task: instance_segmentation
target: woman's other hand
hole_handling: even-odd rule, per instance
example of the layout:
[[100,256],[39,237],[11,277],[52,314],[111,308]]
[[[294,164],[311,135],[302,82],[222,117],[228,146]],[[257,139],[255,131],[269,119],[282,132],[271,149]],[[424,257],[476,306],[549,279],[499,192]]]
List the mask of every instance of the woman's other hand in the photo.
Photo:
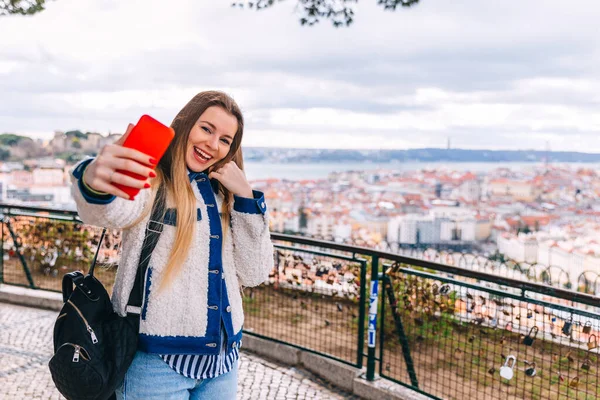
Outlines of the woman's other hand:
[[244,173],[232,160],[217,170],[213,171],[209,174],[209,178],[216,179],[226,188],[232,193],[240,197],[251,198],[253,197],[253,193]]
[[[82,179],[91,189],[101,192],[110,194],[130,200],[129,195],[113,185],[116,183],[130,187],[142,189],[150,187],[149,178],[155,177],[156,173],[146,165],[156,165],[157,161],[153,159],[149,156],[137,150],[121,146],[135,125],[129,124],[125,134],[117,141],[113,144],[107,145],[102,148],[98,155],[86,168]],[[127,171],[147,178],[142,180],[131,177],[116,170]]]

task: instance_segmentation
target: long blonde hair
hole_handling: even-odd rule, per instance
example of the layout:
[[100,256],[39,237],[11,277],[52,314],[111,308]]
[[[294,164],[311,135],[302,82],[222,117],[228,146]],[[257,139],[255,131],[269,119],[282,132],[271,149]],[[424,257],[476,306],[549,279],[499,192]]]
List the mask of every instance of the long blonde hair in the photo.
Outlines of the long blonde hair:
[[[170,125],[175,130],[175,136],[169,147],[156,168],[157,176],[152,182],[152,197],[146,206],[143,214],[136,222],[140,221],[146,217],[150,211],[157,188],[161,185],[166,185],[167,198],[177,209],[177,223],[174,242],[159,289],[167,288],[179,272],[188,255],[195,229],[197,215],[196,210],[196,198],[189,182],[185,157],[187,149],[189,133],[205,110],[213,106],[218,106],[236,118],[238,125],[228,153],[224,158],[210,167],[211,171],[219,168],[230,161],[234,161],[240,169],[244,170],[241,143],[243,134],[244,122],[240,108],[231,97],[221,91],[206,91],[197,94],[181,109]],[[221,213],[221,222],[223,229],[223,243],[229,227],[233,202],[233,195],[223,185],[219,185],[219,191],[224,197]]]

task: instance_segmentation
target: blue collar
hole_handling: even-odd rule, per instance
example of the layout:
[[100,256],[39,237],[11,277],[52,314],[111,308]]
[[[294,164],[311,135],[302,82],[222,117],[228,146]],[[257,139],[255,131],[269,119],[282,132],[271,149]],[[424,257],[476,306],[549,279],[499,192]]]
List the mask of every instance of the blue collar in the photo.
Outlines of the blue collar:
[[208,178],[207,174],[206,174],[203,172],[192,172],[188,170],[188,177],[190,181],[190,182],[197,179],[201,177]]
[[[219,182],[215,179],[209,179],[207,174],[203,172],[193,172],[188,169],[188,177],[191,183],[192,182],[198,179],[203,178],[207,179],[204,182],[210,183],[210,185],[214,193],[218,193],[219,191]],[[198,182],[198,186],[200,189],[200,183],[202,182]]]

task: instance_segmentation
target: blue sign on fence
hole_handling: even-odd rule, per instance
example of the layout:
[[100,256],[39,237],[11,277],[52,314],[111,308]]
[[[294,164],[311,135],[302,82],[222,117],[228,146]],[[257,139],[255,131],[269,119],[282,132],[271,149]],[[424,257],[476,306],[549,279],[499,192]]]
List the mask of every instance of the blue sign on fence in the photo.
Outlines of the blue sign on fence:
[[374,348],[376,341],[376,332],[378,296],[378,281],[374,279],[371,283],[370,299],[369,306],[369,313],[368,336],[368,347]]

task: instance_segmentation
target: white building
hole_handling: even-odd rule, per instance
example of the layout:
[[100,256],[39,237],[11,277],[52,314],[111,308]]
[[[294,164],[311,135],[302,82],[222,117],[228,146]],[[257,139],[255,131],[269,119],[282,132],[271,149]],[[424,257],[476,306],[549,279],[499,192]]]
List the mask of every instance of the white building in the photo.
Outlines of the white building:
[[537,262],[538,254],[538,243],[536,238],[531,235],[521,234],[517,236],[509,234],[506,234],[498,236],[497,241],[498,251],[502,253],[512,260],[519,262],[533,263]]
[[352,234],[352,225],[347,223],[337,223],[333,228],[333,236],[335,241],[339,242],[343,242],[343,241],[351,238]]
[[67,205],[73,204],[74,201],[71,195],[71,186],[32,186],[28,191],[33,195],[49,195],[52,197],[51,204],[46,204],[58,207],[63,208]]
[[473,202],[479,201],[482,193],[482,190],[480,182],[476,180],[468,180],[459,185],[458,192],[459,196],[466,200],[466,201]]
[[60,186],[66,184],[65,180],[64,171],[63,169],[55,168],[37,168],[32,171],[33,179],[33,186]]
[[277,232],[300,232],[299,221],[299,217],[296,213],[288,212],[275,211],[270,214],[270,227],[272,231]]
[[444,242],[447,241],[467,241],[472,242],[476,240],[476,220],[473,218],[462,220],[442,220],[440,227],[440,241]]
[[395,218],[389,222],[387,236],[390,243],[404,243],[408,244],[427,243],[433,244],[457,242],[472,242],[476,241],[477,235],[477,221],[475,217],[475,211],[467,208],[459,207],[457,201],[443,200],[436,199],[431,202],[432,208],[428,215],[413,214],[409,214]]
[[306,231],[309,236],[318,236],[328,238],[333,236],[333,228],[336,222],[333,216],[329,215],[321,214],[323,215],[314,216],[308,219]]
[[595,241],[593,236],[579,236],[574,238],[565,232],[557,231],[550,232],[538,232],[527,234],[505,234],[497,237],[498,250],[512,260],[540,265],[539,272],[549,267],[551,278],[554,282],[558,281],[562,282],[566,277],[557,276],[563,274],[561,270],[568,274],[571,287],[577,288],[579,277],[585,272],[589,271],[600,274],[600,246]]

